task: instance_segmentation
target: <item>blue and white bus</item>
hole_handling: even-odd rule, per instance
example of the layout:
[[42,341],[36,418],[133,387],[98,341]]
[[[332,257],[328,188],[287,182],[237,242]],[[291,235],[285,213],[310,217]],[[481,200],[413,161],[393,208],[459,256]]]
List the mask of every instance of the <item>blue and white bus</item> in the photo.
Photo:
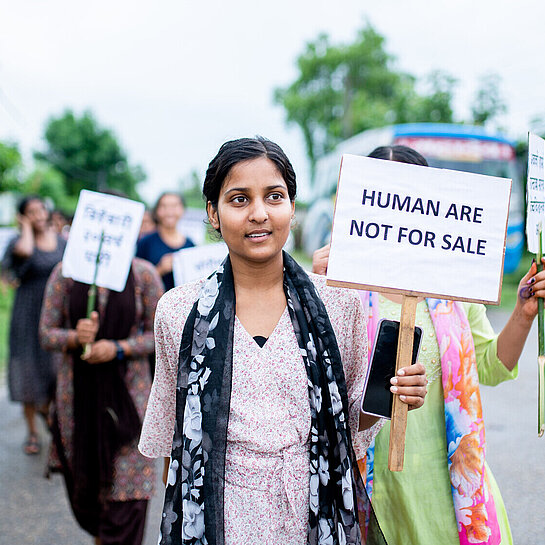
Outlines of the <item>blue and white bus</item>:
[[329,241],[333,214],[333,205],[342,154],[368,155],[375,147],[385,145],[404,145],[414,148],[426,158],[430,166],[509,178],[513,180],[507,235],[504,272],[509,273],[516,269],[521,259],[524,243],[524,195],[515,154],[514,143],[503,136],[491,133],[480,127],[451,124],[416,123],[396,125],[365,131],[339,144],[336,149],[318,161],[312,192],[312,201],[303,225],[303,248],[308,255]]

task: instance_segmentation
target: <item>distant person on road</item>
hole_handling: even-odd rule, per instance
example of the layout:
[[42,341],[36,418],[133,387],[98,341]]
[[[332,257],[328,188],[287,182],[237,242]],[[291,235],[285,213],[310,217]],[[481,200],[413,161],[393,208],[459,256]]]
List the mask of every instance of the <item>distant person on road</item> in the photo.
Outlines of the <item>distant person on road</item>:
[[[46,289],[40,325],[40,334],[43,347],[63,355],[58,371],[52,428],[54,442],[49,461],[50,471],[62,471],[73,512],[80,526],[97,538],[99,545],[138,545],[142,542],[148,501],[154,492],[154,464],[138,452],[137,443],[151,385],[147,357],[154,349],[153,324],[156,305],[163,291],[161,282],[154,268],[144,260],[134,258],[124,290],[120,293],[98,287],[96,309],[87,320],[87,302],[89,286],[63,277],[60,266],[53,270]],[[90,344],[90,354],[83,354],[83,346]]]
[[[513,544],[506,511],[499,489],[485,460],[485,434],[480,397],[479,383],[491,386],[518,376],[517,362],[537,311],[537,297],[545,297],[545,272],[538,273],[534,262],[520,283],[518,298],[512,315],[500,335],[495,335],[487,318],[485,305],[421,298],[417,306],[416,323],[423,331],[419,360],[425,366],[428,383],[428,395],[422,409],[408,413],[404,467],[403,472],[390,472],[387,467],[390,423],[385,424],[359,463],[380,525],[388,542],[393,544],[424,545]],[[381,318],[400,320],[402,296],[391,293],[373,293],[361,291],[360,295],[368,316],[367,326],[370,355],[378,324]],[[413,149],[403,146],[388,146],[375,149],[369,157],[427,166],[426,159]],[[329,253],[329,244],[313,253],[313,272],[326,275]]]
[[51,221],[53,228],[57,234],[59,234],[63,239],[67,240],[69,235],[71,221],[63,211],[56,209],[51,212]]
[[158,198],[152,213],[153,218],[157,226],[157,230],[139,240],[137,246],[136,256],[145,259],[153,264],[163,281],[165,291],[171,290],[174,286],[173,265],[173,253],[181,249],[195,246],[192,240],[188,238],[178,230],[178,224],[184,213],[185,209],[183,198],[179,194],[172,192],[165,192]]
[[20,202],[17,216],[20,232],[9,244],[3,257],[2,266],[15,281],[17,286],[12,312],[9,338],[8,385],[11,400],[23,403],[27,434],[23,449],[26,455],[39,454],[42,447],[36,424],[36,412],[46,415],[49,402],[53,395],[55,383],[55,372],[50,355],[41,348],[38,337],[38,327],[43,295],[47,280],[53,268],[62,258],[66,243],[53,229],[50,222],[49,213],[42,199],[37,196],[28,196]]
[[140,240],[146,236],[156,231],[156,225],[152,211],[146,207],[143,217],[138,237],[138,240]]

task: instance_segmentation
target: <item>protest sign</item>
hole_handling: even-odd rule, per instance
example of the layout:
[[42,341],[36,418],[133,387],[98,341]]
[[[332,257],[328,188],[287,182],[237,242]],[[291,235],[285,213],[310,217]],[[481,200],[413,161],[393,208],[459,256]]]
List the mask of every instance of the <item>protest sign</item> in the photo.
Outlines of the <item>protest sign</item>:
[[[431,296],[441,298],[497,304],[500,298],[502,273],[511,185],[511,180],[350,155],[344,155],[341,163],[326,283],[330,285],[399,293],[403,295],[396,370],[411,364],[417,296]],[[388,467],[393,471],[403,470],[407,406],[394,396],[391,422]]]
[[104,232],[103,243],[95,285],[120,292],[124,290],[134,252],[140,226],[144,212],[144,204],[127,199],[86,190],[81,190],[79,199],[62,263],[62,275],[87,284],[92,284],[101,236]]
[[528,138],[528,168],[527,191],[527,220],[526,225],[528,250],[532,253],[538,253],[539,241],[539,226],[542,225],[545,229],[545,194],[544,171],[545,140],[534,134],[529,133]]
[[179,231],[192,241],[197,246],[205,244],[207,226],[206,222],[207,216],[205,209],[197,209],[187,208],[177,226]]
[[[528,250],[536,254],[537,266],[538,271],[543,270],[542,260],[543,252],[543,230],[545,226],[545,190],[544,175],[545,139],[529,132],[528,139],[527,201],[527,220],[526,225]],[[543,299],[539,298],[538,303],[538,437],[544,436],[545,431],[545,353],[544,306]]]
[[206,245],[188,248],[180,250],[173,255],[173,273],[176,286],[206,277],[216,269],[223,261],[227,255],[228,251],[227,246],[223,243],[215,243]]
[[339,180],[327,276],[329,284],[451,299],[499,304],[500,295],[511,180],[469,173],[439,169],[344,154]]

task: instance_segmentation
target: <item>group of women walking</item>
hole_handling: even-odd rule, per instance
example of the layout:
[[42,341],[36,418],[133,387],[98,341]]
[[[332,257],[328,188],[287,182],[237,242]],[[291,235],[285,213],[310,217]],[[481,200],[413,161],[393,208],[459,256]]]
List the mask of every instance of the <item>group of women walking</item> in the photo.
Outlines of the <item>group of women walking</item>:
[[[11,244],[8,254],[21,283],[15,305],[29,304],[40,315],[41,301],[21,304],[24,279],[31,266],[22,267],[36,252],[61,252],[42,274],[41,291],[47,281],[39,329],[36,315],[36,351],[44,349],[58,355],[56,392],[50,422],[54,440],[49,466],[63,472],[73,511],[79,524],[103,544],[141,544],[147,505],[154,489],[154,457],[165,457],[165,495],[160,534],[160,544],[375,544],[505,544],[513,542],[501,496],[485,459],[485,438],[478,383],[495,384],[517,376],[517,361],[537,310],[537,298],[545,296],[545,275],[533,264],[521,282],[518,300],[510,320],[499,335],[494,335],[482,306],[430,299],[418,302],[417,319],[424,331],[420,362],[400,370],[391,382],[391,391],[410,407],[404,472],[387,471],[388,422],[360,412],[360,400],[379,317],[399,318],[399,296],[328,287],[323,276],[327,267],[328,247],[314,254],[314,273],[306,273],[283,249],[295,216],[296,176],[289,159],[278,145],[261,137],[226,141],[209,165],[203,187],[209,223],[224,239],[230,254],[211,276],[173,289],[171,253],[193,243],[175,230],[184,204],[174,193],[162,195],[152,213],[158,229],[140,240],[123,293],[99,289],[95,311],[86,318],[88,287],[61,276],[62,243],[47,233],[46,220],[21,219],[21,236]],[[33,354],[35,365],[50,369],[42,384],[43,396],[24,396],[23,370],[17,367],[17,318],[13,312],[10,365],[11,397],[41,410],[49,400],[54,381],[51,364],[43,352]],[[374,150],[375,158],[426,165],[424,158],[412,150],[398,146]],[[146,357],[156,351],[155,377],[152,385]],[[28,454],[34,428],[29,418]],[[42,202],[35,208],[47,215]]]

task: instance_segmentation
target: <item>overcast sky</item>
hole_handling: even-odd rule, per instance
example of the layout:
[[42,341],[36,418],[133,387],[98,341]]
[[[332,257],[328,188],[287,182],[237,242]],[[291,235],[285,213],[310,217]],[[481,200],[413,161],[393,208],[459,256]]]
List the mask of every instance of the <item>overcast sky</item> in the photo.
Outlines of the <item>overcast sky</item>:
[[295,60],[309,40],[326,31],[335,42],[349,42],[367,19],[387,40],[386,49],[397,57],[399,68],[419,76],[440,68],[460,79],[455,106],[457,115],[465,118],[480,75],[492,72],[499,73],[509,112],[501,121],[513,138],[525,134],[532,116],[545,115],[545,1],[529,0],[402,0],[364,1],[276,0],[270,3],[245,0],[174,1],[96,0],[92,3],[73,0],[0,0],[0,139],[18,141],[26,155],[43,146],[41,137],[47,118],[71,107],[79,113],[90,108],[101,124],[114,130],[131,163],[141,163],[149,179],[140,189],[144,197],[152,201],[164,188],[171,188],[194,168],[202,172],[225,139],[262,134],[280,143],[291,158],[303,184],[309,173],[299,129],[285,126],[283,110],[272,103],[273,88],[291,83],[296,76]]

